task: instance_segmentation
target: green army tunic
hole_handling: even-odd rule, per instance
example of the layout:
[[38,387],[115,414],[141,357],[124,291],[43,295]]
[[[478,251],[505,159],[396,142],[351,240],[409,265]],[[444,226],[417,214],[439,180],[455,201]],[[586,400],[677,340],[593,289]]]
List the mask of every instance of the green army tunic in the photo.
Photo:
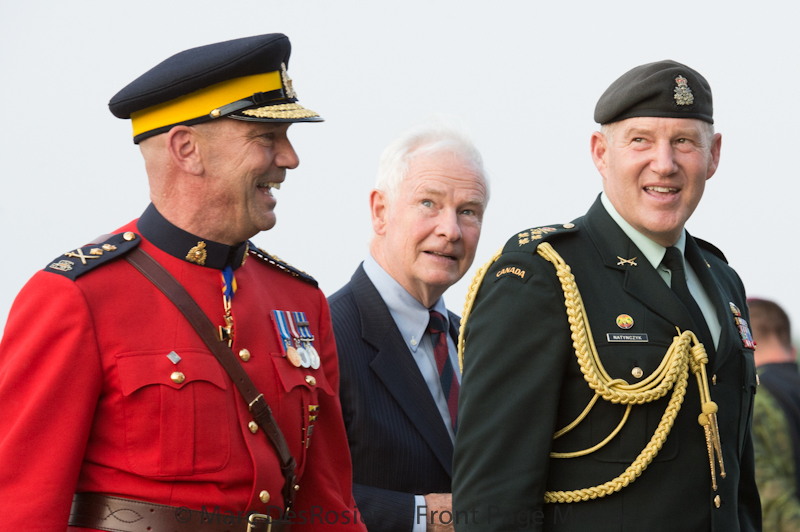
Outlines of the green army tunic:
[[569,224],[548,226],[515,234],[488,270],[478,291],[464,331],[463,375],[454,461],[454,517],[457,530],[541,530],[610,532],[649,531],[760,531],[760,506],[754,479],[751,421],[756,376],[752,350],[745,347],[731,309],[741,309],[742,319],[749,320],[743,284],[717,248],[687,235],[685,255],[713,303],[722,328],[716,354],[707,367],[711,399],[719,406],[718,423],[726,476],[716,470],[716,491],[713,487],[704,429],[698,424],[701,402],[696,377],[690,372],[682,405],[664,445],[640,476],[615,493],[577,503],[544,504],[545,492],[577,490],[601,485],[621,475],[649,443],[665,411],[672,392],[660,399],[632,407],[627,422],[608,444],[590,454],[573,458],[551,458],[550,452],[563,453],[591,448],[612,433],[622,419],[627,407],[599,399],[582,423],[555,441],[552,435],[576,419],[594,396],[582,373],[575,354],[561,286],[553,265],[537,253],[537,245],[547,241],[571,268],[580,291],[599,357],[609,375],[632,384],[646,380],[659,366],[678,332],[693,329],[689,312],[598,201],[586,215]]

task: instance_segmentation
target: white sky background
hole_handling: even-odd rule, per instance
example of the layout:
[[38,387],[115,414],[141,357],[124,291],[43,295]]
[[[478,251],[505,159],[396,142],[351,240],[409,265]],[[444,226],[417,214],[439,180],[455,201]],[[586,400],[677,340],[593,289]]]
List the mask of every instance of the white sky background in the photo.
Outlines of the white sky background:
[[[286,32],[294,47],[289,71],[302,104],[322,114],[326,123],[293,125],[289,133],[302,162],[277,193],[277,227],[253,239],[262,247],[315,276],[328,296],[345,283],[367,252],[370,233],[368,199],[380,153],[399,131],[435,112],[460,116],[470,129],[492,179],[492,196],[474,266],[445,296],[449,307],[460,314],[473,272],[517,231],[538,225],[564,223],[586,212],[603,185],[588,153],[594,105],[609,83],[638,64],[669,58],[688,64],[708,78],[714,94],[716,127],[723,135],[721,163],[687,229],[722,249],[752,295],[775,299],[800,321],[800,288],[795,270],[800,260],[796,233],[798,215],[797,124],[800,117],[798,10],[792,2],[582,2],[405,0],[401,2],[311,1],[55,1],[5,1],[0,9],[0,98],[2,105],[0,196],[0,328],[16,295],[28,278],[58,256],[138,217],[149,203],[144,164],[132,139],[130,122],[114,118],[106,103],[122,87],[170,55],[194,46],[263,33]],[[123,285],[107,297],[125,297]]]

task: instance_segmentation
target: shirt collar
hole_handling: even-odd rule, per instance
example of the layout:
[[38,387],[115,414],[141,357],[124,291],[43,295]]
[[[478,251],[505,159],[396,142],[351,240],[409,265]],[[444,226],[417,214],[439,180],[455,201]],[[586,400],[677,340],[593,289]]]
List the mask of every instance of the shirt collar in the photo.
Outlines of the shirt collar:
[[[638,231],[618,213],[604,191],[601,195],[601,202],[608,213],[612,218],[643,254],[655,269],[658,269],[666,252],[666,248],[652,240]],[[686,232],[684,228],[678,241],[674,246],[680,250],[683,256],[686,240]]]
[[427,330],[430,318],[430,309],[438,312],[444,317],[446,330],[449,330],[449,316],[443,298],[439,298],[429,310],[410,294],[390,275],[383,268],[369,253],[363,263],[363,269],[387,306],[404,340],[410,349],[415,352]]
[[207,267],[220,270],[229,265],[235,270],[243,264],[248,248],[247,242],[234,246],[227,245],[200,238],[174,225],[161,215],[152,202],[138,220],[137,227],[142,236],[163,251],[177,258]]

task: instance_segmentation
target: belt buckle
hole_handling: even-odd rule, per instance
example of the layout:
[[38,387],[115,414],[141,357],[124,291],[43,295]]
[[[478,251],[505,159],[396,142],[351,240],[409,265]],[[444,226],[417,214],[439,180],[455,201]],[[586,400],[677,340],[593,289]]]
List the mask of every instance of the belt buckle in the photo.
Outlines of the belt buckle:
[[[271,532],[272,520],[270,516],[264,514],[254,513],[249,515],[248,520],[247,532]],[[263,528],[264,522],[268,523],[267,524],[266,528]]]

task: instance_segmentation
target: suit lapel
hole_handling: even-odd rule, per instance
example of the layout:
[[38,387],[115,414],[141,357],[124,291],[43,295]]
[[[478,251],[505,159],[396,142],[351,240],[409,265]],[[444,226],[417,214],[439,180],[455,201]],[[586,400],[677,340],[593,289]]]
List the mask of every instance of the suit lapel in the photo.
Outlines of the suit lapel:
[[[378,352],[370,363],[370,367],[399,405],[431,448],[449,475],[452,475],[453,446],[443,420],[417,365],[402,337],[388,309],[361,265],[351,279],[351,285],[360,313],[363,339],[374,347]],[[451,319],[451,332],[453,326]]]
[[733,300],[729,294],[725,293],[713,274],[712,270],[703,257],[702,252],[696,242],[687,232],[685,255],[687,261],[697,275],[702,285],[714,306],[721,329],[718,346],[716,350],[717,354],[713,363],[713,369],[723,364],[732,350],[733,342],[741,342],[739,335],[732,322],[729,303]]

